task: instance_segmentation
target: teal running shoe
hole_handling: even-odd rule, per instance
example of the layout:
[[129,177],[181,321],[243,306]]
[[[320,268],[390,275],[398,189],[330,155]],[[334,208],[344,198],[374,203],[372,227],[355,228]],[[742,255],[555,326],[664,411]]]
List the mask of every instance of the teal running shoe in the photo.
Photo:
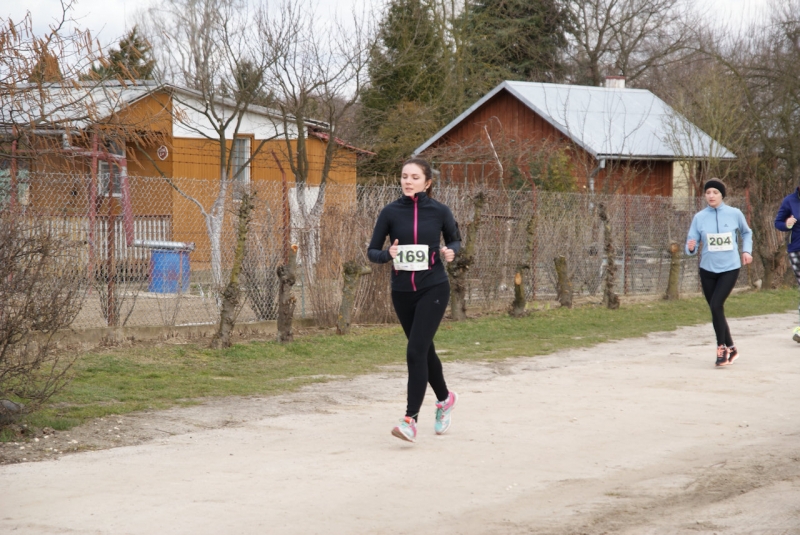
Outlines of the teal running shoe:
[[436,402],[435,425],[435,431],[437,435],[441,435],[447,432],[451,424],[451,413],[458,400],[458,395],[454,392],[450,391],[446,400]]
[[411,417],[405,416],[398,425],[393,428],[392,435],[403,440],[411,442],[415,442],[417,433],[416,424],[415,420]]

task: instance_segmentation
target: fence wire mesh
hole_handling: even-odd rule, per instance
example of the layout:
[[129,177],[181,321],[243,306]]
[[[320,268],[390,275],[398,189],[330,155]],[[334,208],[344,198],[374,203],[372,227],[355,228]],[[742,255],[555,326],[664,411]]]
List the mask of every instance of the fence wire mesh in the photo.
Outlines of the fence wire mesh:
[[[79,248],[78,263],[91,289],[72,327],[79,329],[112,326],[169,326],[217,323],[220,294],[230,276],[237,236],[238,211],[244,191],[250,194],[254,204],[241,276],[243,299],[237,322],[244,323],[277,318],[278,267],[286,262],[290,244],[298,244],[298,280],[294,288],[297,317],[312,317],[321,326],[335,325],[340,308],[343,264],[350,260],[367,266],[366,247],[380,209],[400,196],[400,187],[329,184],[321,187],[271,181],[235,183],[221,196],[219,181],[129,177],[123,193],[95,187],[88,175],[30,174],[14,200],[0,191],[0,209],[14,201],[19,217],[34,219]],[[617,293],[624,296],[664,294],[669,270],[669,245],[673,240],[682,246],[692,218],[703,199],[675,200],[671,198],[498,190],[464,186],[437,187],[434,197],[452,209],[464,236],[475,243],[475,260],[469,271],[467,305],[478,310],[506,308],[513,298],[515,272],[522,270],[528,299],[549,301],[556,297],[555,257],[565,256],[576,297],[599,297],[605,264],[602,227],[597,208],[604,203],[611,221],[617,269]],[[395,322],[390,299],[389,265],[372,266],[372,274],[360,278],[352,320],[357,323]],[[699,292],[697,256],[681,259],[680,293]],[[467,231],[475,216],[475,197],[483,195],[480,227],[471,236]],[[738,284],[744,285],[758,277],[756,266],[742,270]],[[727,203],[741,208],[742,201],[730,198]]]

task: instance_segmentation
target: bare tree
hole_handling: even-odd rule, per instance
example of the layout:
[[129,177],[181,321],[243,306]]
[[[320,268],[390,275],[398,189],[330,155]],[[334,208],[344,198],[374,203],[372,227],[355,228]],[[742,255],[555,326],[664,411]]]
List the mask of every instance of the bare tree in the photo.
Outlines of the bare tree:
[[[338,139],[340,126],[348,120],[350,111],[357,101],[365,80],[367,60],[375,41],[374,32],[368,19],[353,14],[352,22],[347,25],[339,21],[321,25],[311,3],[287,1],[280,2],[277,11],[262,10],[259,17],[259,38],[274,59],[268,65],[265,83],[275,98],[276,106],[281,112],[285,150],[294,177],[298,219],[292,225],[304,229],[314,229],[318,227],[325,200],[325,186],[338,162],[338,152],[343,142]],[[316,235],[312,230],[310,235],[298,240],[304,266],[312,263],[317,254]],[[309,143],[309,137],[326,142],[322,154],[315,154]],[[312,172],[312,162],[321,170],[318,175]]]
[[[92,174],[80,173],[86,180],[76,183],[75,194],[86,193],[89,240],[89,272],[104,300],[102,311],[111,327],[118,325],[123,296],[116,285],[118,276],[115,255],[109,253],[102,263],[96,257],[96,217],[104,203],[111,221],[121,214],[126,222],[126,241],[133,241],[132,211],[124,209],[128,200],[126,152],[113,150],[127,143],[150,144],[160,140],[160,135],[150,127],[151,118],[121,113],[126,103],[122,97],[123,89],[135,87],[137,82],[110,78],[105,80],[87,79],[84,75],[95,62],[105,62],[102,49],[85,30],[71,28],[70,12],[72,3],[63,1],[56,21],[41,35],[35,35],[29,14],[20,22],[0,18],[0,40],[3,44],[0,54],[0,205],[6,203],[13,209],[27,201],[28,188],[39,172],[83,171],[91,161]],[[115,175],[114,188],[108,186],[108,201],[104,200],[102,177],[98,171],[98,162],[105,162]],[[37,204],[60,202],[49,198],[39,198]],[[121,208],[115,196],[121,194]]]
[[261,130],[257,143],[251,148],[249,158],[239,163],[238,169],[233,167],[236,140],[246,119],[253,119],[247,112],[259,104],[269,104],[268,96],[262,90],[263,78],[269,64],[275,57],[272,51],[263,49],[257,35],[253,14],[248,12],[247,3],[239,0],[167,0],[147,10],[142,17],[141,27],[151,43],[157,59],[157,78],[192,90],[188,92],[173,91],[173,113],[181,125],[194,136],[215,142],[219,148],[219,188],[211,205],[207,206],[183,189],[173,180],[167,179],[171,186],[196,206],[204,218],[211,247],[211,264],[212,278],[216,291],[220,291],[223,284],[221,240],[226,200],[230,198],[232,188],[247,186],[237,183],[255,156],[259,154],[267,142],[283,135],[279,122],[267,119],[256,126]]
[[474,212],[472,221],[463,226],[462,238],[465,242],[463,247],[458,253],[452,262],[446,263],[446,268],[451,280],[451,317],[453,321],[462,321],[467,319],[467,310],[466,305],[468,294],[468,279],[470,267],[475,263],[476,255],[476,243],[481,224],[482,213],[485,202],[485,196],[480,192],[473,198]]
[[[149,9],[141,21],[159,59],[160,78],[190,90],[172,90],[172,111],[179,123],[194,137],[212,141],[218,146],[219,186],[212,202],[208,205],[162,173],[167,182],[181,195],[194,204],[203,216],[210,245],[212,281],[217,308],[220,314],[219,330],[213,341],[215,348],[230,345],[230,333],[242,304],[238,275],[244,262],[247,225],[241,222],[250,220],[249,164],[270,141],[279,138],[283,133],[277,115],[261,109],[259,114],[249,113],[259,106],[268,106],[272,99],[263,91],[264,76],[270,63],[276,60],[275,50],[263,47],[258,37],[256,19],[248,10],[248,2],[240,0],[170,0]],[[234,195],[238,200],[239,240],[227,284],[223,280],[222,236],[227,202]],[[250,147],[250,138],[239,138],[246,121],[256,130],[254,147]]]
[[780,282],[779,273],[785,269],[785,242],[772,226],[777,206],[781,198],[794,190],[800,182],[800,124],[797,119],[800,108],[800,0],[791,0],[784,2],[773,2],[767,19],[749,30],[748,39],[750,46],[729,51],[732,59],[743,59],[737,69],[732,60],[728,65],[734,75],[746,81],[746,104],[750,123],[749,156],[755,153],[757,158],[749,157],[740,161],[738,181],[749,193],[751,219],[757,252],[764,270],[763,288],[770,288]]
[[233,267],[231,271],[230,279],[222,295],[222,308],[220,312],[220,320],[217,332],[212,339],[211,348],[219,349],[232,346],[231,336],[240,307],[241,290],[239,281],[244,261],[248,229],[252,216],[253,205],[249,193],[243,192],[241,200],[241,206],[238,213],[237,238],[235,247]]
[[619,299],[614,289],[616,281],[616,253],[612,238],[612,226],[610,221],[605,203],[600,203],[598,213],[599,218],[603,225],[603,249],[605,256],[605,270],[603,284],[603,305],[610,309],[619,309]]
[[733,162],[711,160],[707,172],[725,178],[736,193],[746,197],[745,213],[754,232],[755,255],[763,270],[763,288],[773,287],[781,281],[781,276],[788,268],[784,257],[785,247],[783,237],[774,230],[773,223],[776,208],[783,197],[795,189],[800,181],[800,126],[797,119],[800,104],[800,0],[792,0],[785,2],[772,2],[764,18],[737,32],[724,28],[698,32],[697,47],[703,58],[681,69],[673,69],[669,76],[675,80],[667,95],[687,117],[708,132],[739,157]]
[[0,158],[16,162],[17,166],[32,172],[36,166],[41,169],[53,160],[61,161],[61,172],[72,161],[86,158],[86,153],[73,146],[91,147],[91,137],[98,135],[105,139],[124,136],[146,136],[138,131],[144,125],[131,123],[133,117],[123,118],[115,115],[123,106],[113,84],[98,81],[81,82],[82,74],[92,67],[93,62],[103,60],[103,51],[87,30],[67,28],[73,22],[70,18],[71,1],[62,0],[61,9],[55,21],[42,36],[34,34],[30,13],[22,21],[0,18],[0,151]]
[[643,77],[650,69],[682,59],[692,34],[687,23],[688,5],[684,0],[568,0],[567,5],[572,21],[569,33],[572,43],[570,55],[574,70],[573,81],[579,84],[596,86],[601,85],[606,75],[623,75],[632,83]]
[[101,50],[84,30],[67,31],[71,2],[63,2],[57,19],[42,36],[34,34],[30,13],[21,21],[0,18],[0,165],[0,329],[0,425],[10,422],[21,413],[35,410],[66,385],[73,358],[55,350],[55,333],[71,324],[81,307],[87,286],[77,244],[56,234],[26,206],[25,193],[30,174],[57,150],[65,165],[69,165],[72,154],[62,149],[63,132],[83,136],[85,131],[71,128],[96,110],[92,108],[91,88],[73,87],[80,72],[102,55]]
[[[737,169],[726,156],[728,149],[737,154],[747,146],[749,134],[744,88],[724,66],[710,58],[706,57],[678,70],[672,83],[661,89],[676,113],[664,119],[670,143],[676,154],[688,160],[693,157],[698,129],[708,134],[711,138],[708,147],[708,157],[704,162],[704,176],[714,176],[727,180]],[[686,178],[692,192],[700,194],[702,186],[702,178],[695,165],[687,165]]]

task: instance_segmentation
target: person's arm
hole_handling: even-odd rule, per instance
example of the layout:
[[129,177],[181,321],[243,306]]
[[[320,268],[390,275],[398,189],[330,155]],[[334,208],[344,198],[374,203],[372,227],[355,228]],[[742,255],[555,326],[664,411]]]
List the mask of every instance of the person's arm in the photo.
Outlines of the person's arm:
[[445,206],[446,213],[445,216],[443,232],[444,240],[447,248],[452,250],[457,253],[461,247],[461,235],[456,221],[451,211]]
[[374,228],[372,237],[368,246],[367,256],[371,262],[380,264],[390,262],[392,258],[389,251],[382,249],[386,238],[389,233],[389,224],[385,209],[381,211]]
[[[750,256],[750,261],[753,261],[753,232],[748,225],[743,213],[739,210],[739,233],[742,237],[742,255],[746,255]],[[751,262],[744,262],[745,264],[749,264]]]
[[784,199],[779,208],[775,218],[774,225],[777,230],[784,232],[790,231],[791,229],[787,227],[787,221],[790,217],[794,219],[791,209],[791,205],[789,199]]
[[694,255],[697,253],[699,242],[701,235],[699,231],[698,216],[697,214],[693,219],[688,233],[686,242],[685,249],[686,254],[690,255]]

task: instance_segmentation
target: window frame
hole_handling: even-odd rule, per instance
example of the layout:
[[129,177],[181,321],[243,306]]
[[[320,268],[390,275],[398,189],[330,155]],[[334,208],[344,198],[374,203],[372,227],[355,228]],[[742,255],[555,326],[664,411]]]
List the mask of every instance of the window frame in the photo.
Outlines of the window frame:
[[[97,160],[97,196],[103,198],[108,197],[109,187],[113,187],[111,194],[113,198],[121,198],[122,194],[122,176],[121,167],[118,163],[104,160]],[[120,157],[125,157],[126,151],[125,142],[113,141],[106,143],[105,150],[110,154]],[[116,169],[112,176],[111,168]]]

